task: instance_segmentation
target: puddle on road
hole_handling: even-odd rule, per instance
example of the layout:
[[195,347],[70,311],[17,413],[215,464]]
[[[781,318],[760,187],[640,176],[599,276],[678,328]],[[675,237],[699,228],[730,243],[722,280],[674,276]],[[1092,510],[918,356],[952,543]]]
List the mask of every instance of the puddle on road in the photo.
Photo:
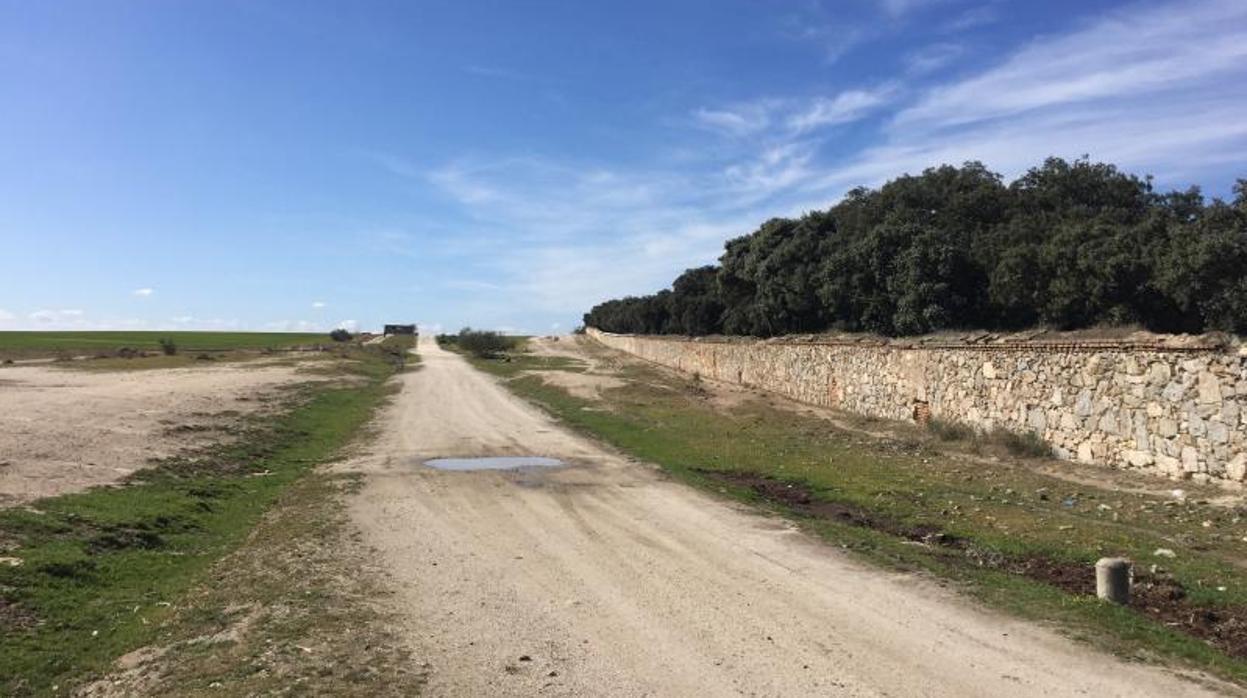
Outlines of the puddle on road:
[[460,471],[483,470],[506,470],[527,468],[556,467],[566,466],[565,462],[555,458],[526,456],[506,456],[504,457],[446,458],[437,458],[424,461],[425,465],[438,469]]

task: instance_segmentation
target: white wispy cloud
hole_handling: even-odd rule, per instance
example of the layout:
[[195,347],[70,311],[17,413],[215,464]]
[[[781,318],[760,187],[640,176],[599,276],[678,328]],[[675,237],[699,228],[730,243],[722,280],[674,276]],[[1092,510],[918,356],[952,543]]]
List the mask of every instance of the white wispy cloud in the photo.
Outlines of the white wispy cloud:
[[[465,215],[477,225],[458,238],[471,241],[472,259],[481,260],[478,277],[489,281],[465,286],[459,276],[443,281],[430,280],[459,302],[463,317],[489,317],[490,306],[503,304],[519,296],[538,311],[566,316],[587,309],[586,303],[625,293],[657,289],[670,281],[670,270],[713,261],[724,238],[744,231],[741,223],[763,215],[768,207],[741,193],[751,174],[747,169],[680,174],[661,170],[619,171],[534,158],[506,158],[493,162],[455,163],[433,174],[430,179],[462,207]],[[768,156],[776,161],[799,156],[777,152]]]
[[132,295],[138,297],[148,297],[152,296],[155,292],[155,290],[151,288],[141,288],[133,290]]
[[323,301],[313,301],[310,306],[314,309],[322,309],[326,307],[327,303]]
[[847,90],[831,98],[822,97],[814,99],[808,104],[788,117],[787,124],[794,132],[802,133],[816,128],[856,121],[887,102],[896,90],[894,85],[885,85],[876,88]]
[[1015,115],[1034,110],[1113,98],[1134,97],[1190,87],[1192,82],[1203,83],[1229,73],[1242,73],[1247,60],[1247,4],[1237,0],[1215,0],[1203,2],[1175,3],[1148,9],[1132,8],[1114,13],[1068,35],[1037,39],[1000,65],[973,78],[934,89],[918,103],[898,114],[897,125],[948,126]]
[[900,17],[920,9],[943,2],[945,0],[879,0],[879,5],[885,13],[893,17]]
[[769,100],[759,100],[758,102],[718,108],[699,108],[693,112],[694,121],[703,128],[735,136],[744,136],[762,131],[770,125],[772,113],[777,105]]
[[997,6],[993,4],[986,4],[968,9],[940,25],[939,30],[944,33],[955,33],[995,23],[1000,17],[1000,12]]
[[694,123],[702,128],[735,138],[763,136],[768,137],[782,136],[785,130],[791,135],[798,135],[817,129],[856,121],[870,114],[891,101],[897,93],[897,85],[892,82],[877,86],[844,90],[834,95],[783,99],[765,98],[750,102],[720,107],[701,107],[693,112]]
[[965,47],[961,44],[949,42],[939,42],[918,49],[908,54],[905,58],[905,62],[908,72],[915,75],[923,75],[933,72],[950,64],[965,52]]
[[882,131],[882,140],[839,162],[823,164],[824,174],[805,183],[806,191],[840,191],[859,184],[875,184],[904,172],[915,172],[929,166],[977,159],[1011,177],[1049,156],[1077,157],[1084,154],[1134,170],[1155,173],[1164,181],[1181,182],[1247,152],[1247,121],[1234,115],[1247,113],[1247,91],[1240,89],[1247,76],[1247,5],[1220,0],[1189,3],[1175,3],[1110,14],[1070,32],[1033,41],[982,72],[960,80],[934,86],[898,112]]
[[821,49],[824,61],[828,65],[833,64],[854,49],[879,35],[881,29],[878,25],[847,22],[840,18],[812,17],[798,13],[787,16],[780,34],[786,38],[814,44]]
[[8,322],[12,321],[16,319],[16,315],[9,311],[2,308],[0,308],[0,322]]
[[723,171],[729,189],[736,190],[736,203],[760,201],[778,192],[790,188],[809,178],[813,173],[811,165],[816,145],[813,141],[790,141],[765,148],[752,160],[732,164]]

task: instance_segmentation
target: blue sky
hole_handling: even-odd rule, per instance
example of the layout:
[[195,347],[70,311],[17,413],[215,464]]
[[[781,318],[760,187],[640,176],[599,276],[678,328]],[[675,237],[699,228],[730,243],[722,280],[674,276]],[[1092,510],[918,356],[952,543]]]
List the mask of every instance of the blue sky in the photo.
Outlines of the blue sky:
[[1236,0],[1126,3],[963,0],[680,0],[616,2],[416,1],[407,2],[0,0],[0,329],[325,329],[339,324],[366,329],[397,320],[453,329],[465,324],[539,333],[569,330],[592,303],[622,294],[652,292],[686,268],[716,260],[724,239],[750,231],[767,218],[831,206],[846,190],[938,164],[978,159],[1010,178],[1049,155],[1090,156],[1154,175],[1160,187],[1202,186],[1209,195],[1227,196],[1235,178],[1247,176],[1247,2]]

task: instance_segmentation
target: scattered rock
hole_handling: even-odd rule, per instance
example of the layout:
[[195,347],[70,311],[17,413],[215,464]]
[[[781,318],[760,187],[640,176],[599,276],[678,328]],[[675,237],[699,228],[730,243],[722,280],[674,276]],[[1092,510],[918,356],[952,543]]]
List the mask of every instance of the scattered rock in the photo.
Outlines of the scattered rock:
[[1157,557],[1172,558],[1176,558],[1176,554],[1173,550],[1166,548],[1159,548],[1154,551],[1153,555]]

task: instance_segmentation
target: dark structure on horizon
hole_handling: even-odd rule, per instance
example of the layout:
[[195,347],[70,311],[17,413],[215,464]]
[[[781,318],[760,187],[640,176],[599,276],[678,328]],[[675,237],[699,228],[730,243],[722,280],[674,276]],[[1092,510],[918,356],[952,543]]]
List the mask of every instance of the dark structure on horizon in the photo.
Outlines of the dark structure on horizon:
[[405,335],[417,335],[416,324],[385,324],[383,332],[384,336]]

